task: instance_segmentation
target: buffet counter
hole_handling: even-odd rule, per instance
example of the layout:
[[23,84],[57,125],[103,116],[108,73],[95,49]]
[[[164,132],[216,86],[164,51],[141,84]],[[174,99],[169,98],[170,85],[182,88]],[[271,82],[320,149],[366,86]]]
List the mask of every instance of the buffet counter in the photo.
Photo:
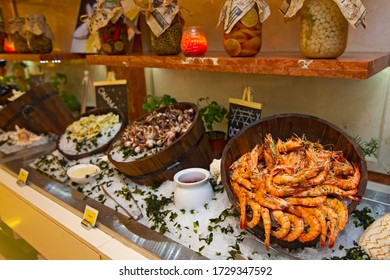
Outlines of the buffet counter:
[[[28,242],[47,259],[166,259],[170,260],[181,259],[189,260],[196,259],[207,259],[204,254],[200,254],[198,248],[191,248],[191,244],[186,246],[166,236],[130,217],[89,197],[66,184],[60,183],[31,167],[31,163],[41,156],[56,148],[54,144],[50,143],[43,148],[21,152],[19,156],[15,155],[0,158],[0,218],[19,235]],[[361,206],[370,205],[377,216],[390,212],[390,188],[369,181]],[[291,254],[287,251],[276,247],[267,252],[262,242],[256,238],[247,238],[245,245],[257,249],[256,256],[262,258],[272,255],[276,259],[306,259],[312,257],[304,254]],[[99,211],[96,228],[87,229],[81,225],[83,213],[87,205]],[[21,167],[29,172],[27,183],[16,183]],[[315,259],[322,256],[316,254]]]
[[[56,146],[52,143],[41,147],[0,157],[0,218],[15,232],[29,243],[46,258],[51,259],[175,259],[199,259],[203,258],[191,250],[170,240],[150,229],[143,226],[135,221],[92,199],[86,197],[77,191],[54,180],[30,167],[31,163],[38,157],[46,154]],[[83,215],[86,204],[99,211],[96,227],[88,230],[81,225]],[[29,172],[27,183],[22,185],[16,181],[21,167]]]

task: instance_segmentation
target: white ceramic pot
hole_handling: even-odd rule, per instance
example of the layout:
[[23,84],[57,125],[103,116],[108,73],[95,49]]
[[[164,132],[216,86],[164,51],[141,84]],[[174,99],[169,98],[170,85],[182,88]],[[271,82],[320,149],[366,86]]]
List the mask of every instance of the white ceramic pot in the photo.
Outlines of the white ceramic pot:
[[174,179],[176,186],[174,193],[174,201],[176,208],[181,209],[187,210],[191,210],[196,209],[202,207],[214,197],[214,192],[212,187],[209,181],[210,173],[208,170],[200,168],[188,168],[190,169],[185,169],[175,174]]

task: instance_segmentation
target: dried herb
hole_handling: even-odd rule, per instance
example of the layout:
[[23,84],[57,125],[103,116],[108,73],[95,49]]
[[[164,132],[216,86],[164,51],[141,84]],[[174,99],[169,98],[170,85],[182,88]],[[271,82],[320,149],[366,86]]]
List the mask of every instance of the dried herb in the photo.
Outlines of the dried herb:
[[154,225],[151,228],[158,231],[161,235],[168,231],[168,227],[165,221],[165,218],[172,212],[169,210],[164,210],[165,207],[173,202],[172,198],[165,197],[163,196],[159,199],[156,194],[152,194],[148,197],[145,197],[145,202],[147,206],[146,209],[146,213],[149,218],[149,220],[153,221]]
[[[346,253],[345,256],[339,257],[335,256],[330,258],[331,261],[332,260],[370,260],[370,256],[360,247],[356,241],[354,241],[354,243],[355,247],[350,248],[346,249],[342,246],[339,247],[340,251],[344,249]],[[322,259],[326,260],[330,260],[326,258],[325,258]]]
[[358,221],[354,221],[354,225],[357,227],[361,226],[365,229],[375,221],[375,219],[371,216],[368,214],[371,213],[371,209],[367,206],[360,210],[355,209],[352,214],[354,216],[358,219]]

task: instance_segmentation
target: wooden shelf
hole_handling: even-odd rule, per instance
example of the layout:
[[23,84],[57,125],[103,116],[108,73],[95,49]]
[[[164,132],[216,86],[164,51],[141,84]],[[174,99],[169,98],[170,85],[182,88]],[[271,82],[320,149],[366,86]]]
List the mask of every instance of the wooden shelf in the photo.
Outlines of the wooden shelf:
[[55,62],[61,60],[68,60],[85,59],[86,55],[85,54],[69,53],[58,53],[36,54],[31,54],[27,53],[25,54],[17,53],[19,54],[4,53],[0,53],[0,59],[6,60],[19,61],[32,61],[48,63],[49,62]]
[[299,53],[291,52],[281,53],[277,52],[264,52],[254,57],[237,57],[233,58],[221,53],[206,53],[207,56],[198,58],[190,57],[186,57],[182,55],[174,56],[159,56],[151,54],[134,54],[126,56],[92,55],[86,55],[87,64],[106,65],[120,67],[149,68],[160,68],[181,70],[242,73],[282,75],[293,76],[325,77],[332,78],[366,79],[387,68],[390,64],[390,53],[346,53],[337,59],[308,59],[304,57]]

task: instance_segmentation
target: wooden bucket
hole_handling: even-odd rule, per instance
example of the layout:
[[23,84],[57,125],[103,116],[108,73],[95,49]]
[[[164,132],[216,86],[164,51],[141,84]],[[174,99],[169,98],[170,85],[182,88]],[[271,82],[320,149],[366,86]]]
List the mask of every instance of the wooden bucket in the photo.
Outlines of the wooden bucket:
[[[173,180],[173,176],[179,171],[186,168],[196,167],[208,169],[213,159],[208,141],[208,139],[203,122],[199,115],[199,109],[194,103],[178,103],[170,106],[157,109],[158,112],[164,112],[171,109],[177,109],[184,110],[192,108],[195,112],[195,117],[193,122],[188,131],[168,147],[152,155],[129,162],[119,162],[114,160],[110,153],[119,143],[121,135],[112,143],[108,151],[108,157],[111,163],[121,172],[131,179],[133,182],[144,185],[158,185],[168,180]],[[147,117],[149,113],[137,119],[138,122]]]
[[17,125],[21,128],[25,128],[28,130],[37,134],[48,133],[60,134],[73,120],[72,114],[50,84],[42,84],[30,90],[20,97],[5,106],[0,112],[0,127],[7,131],[15,130],[15,125]]
[[[358,188],[358,195],[363,196],[366,189],[368,176],[367,165],[364,156],[355,141],[341,129],[326,121],[313,116],[298,114],[281,114],[267,117],[243,129],[229,141],[223,153],[221,161],[221,176],[222,182],[229,198],[238,213],[240,212],[239,203],[231,188],[229,169],[232,163],[245,153],[251,150],[257,144],[263,144],[266,134],[270,133],[275,140],[278,138],[285,140],[295,135],[299,137],[305,136],[308,141],[315,142],[319,141],[324,147],[329,146],[336,151],[342,151],[345,158],[351,162],[357,163],[359,167],[361,175],[361,179]],[[312,242],[304,243],[297,241],[289,242],[278,239],[271,236],[271,242],[276,243],[287,248],[294,249],[309,246],[313,246],[318,243],[318,238]],[[264,232],[262,224],[248,230],[260,238],[264,239]],[[348,208],[350,214],[360,202],[354,200],[349,203]]]
[[66,126],[61,134],[57,139],[56,146],[59,151],[67,158],[71,160],[77,160],[82,158],[87,157],[101,153],[103,153],[107,151],[110,145],[126,126],[127,124],[127,119],[122,112],[117,109],[113,108],[97,108],[80,115],[74,122],[79,120],[84,117],[87,117],[91,115],[95,115],[95,116],[108,114],[110,112],[118,115],[121,122],[121,126],[119,131],[114,135],[112,137],[107,143],[95,149],[88,152],[84,152],[75,154],[70,154],[65,152],[61,148],[59,144],[62,137],[67,137],[63,135],[66,131]]

